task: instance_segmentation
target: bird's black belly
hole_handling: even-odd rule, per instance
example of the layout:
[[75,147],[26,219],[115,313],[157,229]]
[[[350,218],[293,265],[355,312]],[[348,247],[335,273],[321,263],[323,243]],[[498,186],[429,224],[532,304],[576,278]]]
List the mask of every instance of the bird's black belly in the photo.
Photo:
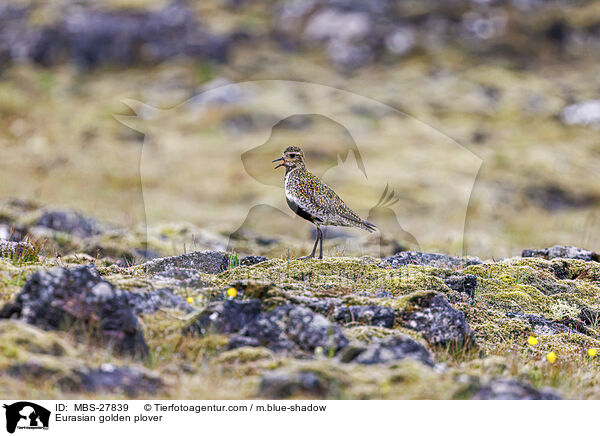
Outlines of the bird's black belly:
[[315,223],[319,221],[316,217],[313,216],[296,203],[292,201],[290,201],[286,196],[286,201],[291,210],[299,216],[304,219],[309,221],[313,223]]

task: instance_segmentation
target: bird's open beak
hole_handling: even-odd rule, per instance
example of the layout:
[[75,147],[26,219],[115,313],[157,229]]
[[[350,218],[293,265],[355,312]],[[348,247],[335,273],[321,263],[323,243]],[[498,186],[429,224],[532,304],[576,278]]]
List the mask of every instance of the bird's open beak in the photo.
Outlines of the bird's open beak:
[[274,163],[280,161],[284,161],[278,165],[273,169],[275,169],[279,168],[281,166],[285,165],[285,161],[282,156],[281,158],[276,159],[271,162]]

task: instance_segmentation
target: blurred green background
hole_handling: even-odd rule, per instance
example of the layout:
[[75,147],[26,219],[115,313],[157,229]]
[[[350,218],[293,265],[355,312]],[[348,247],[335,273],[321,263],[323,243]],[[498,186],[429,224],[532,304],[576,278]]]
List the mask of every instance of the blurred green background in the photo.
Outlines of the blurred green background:
[[[166,1],[144,0],[85,1],[35,1],[1,0],[0,5],[0,198],[28,199],[48,206],[77,208],[87,214],[127,228],[184,222],[227,236],[243,227],[251,238],[290,237],[310,248],[310,225],[292,219],[284,205],[282,172],[272,170],[271,162],[289,144],[304,146],[308,164],[365,218],[372,214],[383,235],[353,234],[357,244],[344,244],[347,253],[363,253],[382,236],[404,247],[496,258],[519,254],[522,249],[563,244],[599,250],[600,100],[600,3],[592,1],[454,1],[262,0]],[[373,211],[387,185],[394,190],[394,207]]]

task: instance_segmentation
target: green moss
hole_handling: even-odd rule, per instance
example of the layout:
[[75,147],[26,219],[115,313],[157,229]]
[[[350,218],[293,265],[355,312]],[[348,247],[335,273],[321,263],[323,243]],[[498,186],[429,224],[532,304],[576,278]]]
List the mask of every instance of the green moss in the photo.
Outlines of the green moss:
[[255,362],[259,360],[270,359],[275,355],[269,350],[262,347],[241,347],[236,349],[223,352],[213,360],[214,363],[219,364],[242,364],[250,362]]
[[5,357],[9,357],[11,359],[2,361],[1,366],[11,363],[16,358],[25,357],[32,354],[48,355],[58,357],[75,355],[74,349],[68,344],[66,340],[61,338],[58,334],[44,331],[25,323],[16,321],[0,321],[0,354]]
[[420,342],[427,347],[427,344],[420,334],[412,330],[401,327],[396,327],[393,329],[383,327],[361,325],[343,328],[344,333],[348,339],[368,344],[388,336],[400,333],[404,334]]
[[392,270],[384,269],[377,266],[379,260],[370,257],[354,258],[342,258],[326,258],[322,260],[295,260],[287,261],[280,259],[273,259],[249,267],[243,266],[220,274],[218,278],[225,284],[238,280],[251,279],[260,281],[277,283],[283,286],[294,285],[306,289],[314,289],[318,291],[329,290],[339,290],[346,293],[354,293],[359,292],[375,294],[385,290],[395,295],[405,295],[415,291],[424,290],[435,290],[448,293],[449,288],[444,284],[443,280],[431,273],[441,274],[440,270],[426,267],[411,265],[400,269]]
[[78,359],[78,352],[64,339],[56,333],[44,331],[24,323],[16,321],[0,321],[0,373],[9,373],[28,382],[44,379],[50,376],[62,378],[69,376]]
[[[549,261],[536,258],[516,258],[497,263],[471,266],[462,272],[478,275],[478,283],[475,295],[475,305],[465,311],[479,343],[489,352],[497,352],[523,342],[532,330],[527,322],[507,317],[506,312],[541,315],[550,320],[558,321],[564,318],[577,319],[583,307],[598,310],[600,302],[600,287],[592,280],[599,267],[593,262],[565,259]],[[570,349],[569,341],[560,335],[551,335],[557,339],[557,348]],[[561,277],[569,277],[569,279],[559,279],[557,274]]]
[[[456,380],[450,375],[437,373],[430,368],[409,359],[398,361],[388,365],[367,365],[344,364],[328,359],[307,362],[284,361],[277,371],[283,374],[287,373],[289,378],[293,379],[295,374],[310,372],[314,374],[325,389],[322,398],[339,399],[446,399],[458,398],[465,389],[467,382],[460,380]],[[300,391],[292,398],[311,398],[310,393]]]
[[238,295],[243,295],[243,299],[260,299],[265,310],[270,310],[277,306],[289,303],[289,299],[287,293],[281,288],[271,283],[253,280],[240,280],[227,285],[226,288],[233,287],[238,291]]

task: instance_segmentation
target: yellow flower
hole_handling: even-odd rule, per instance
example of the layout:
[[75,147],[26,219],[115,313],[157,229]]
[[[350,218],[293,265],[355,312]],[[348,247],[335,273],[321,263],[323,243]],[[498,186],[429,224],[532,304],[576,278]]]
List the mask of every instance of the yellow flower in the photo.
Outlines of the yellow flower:
[[588,349],[587,353],[589,357],[595,357],[597,354],[597,350],[595,348],[592,348]]
[[232,298],[235,298],[237,295],[237,289],[233,287],[232,287],[227,290],[227,295]]
[[192,304],[194,301],[194,299],[190,296],[188,297],[187,297],[186,301],[188,304]]
[[528,341],[529,345],[533,346],[538,344],[538,339],[533,336],[529,336]]
[[546,358],[550,364],[552,364],[556,361],[557,357],[555,353],[553,352],[551,352],[546,355]]

